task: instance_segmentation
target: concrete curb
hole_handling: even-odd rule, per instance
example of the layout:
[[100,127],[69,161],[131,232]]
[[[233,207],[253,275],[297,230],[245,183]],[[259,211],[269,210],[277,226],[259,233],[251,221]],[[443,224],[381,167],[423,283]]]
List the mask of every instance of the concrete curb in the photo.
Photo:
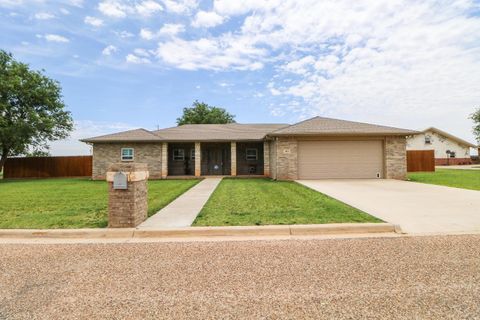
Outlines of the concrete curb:
[[40,239],[44,238],[57,239],[85,239],[152,238],[173,238],[206,237],[265,236],[301,236],[345,234],[391,233],[402,233],[400,227],[389,223],[347,223],[343,224],[303,225],[285,225],[251,226],[215,227],[195,227],[168,229],[136,229],[132,228],[118,229],[47,229],[43,230],[37,229],[0,229],[0,238],[5,239]]

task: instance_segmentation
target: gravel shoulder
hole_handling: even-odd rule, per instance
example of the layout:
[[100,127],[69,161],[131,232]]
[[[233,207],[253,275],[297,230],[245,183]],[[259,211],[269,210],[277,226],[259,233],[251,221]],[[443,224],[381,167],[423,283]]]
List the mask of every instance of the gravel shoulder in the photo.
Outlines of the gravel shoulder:
[[0,319],[113,319],[214,318],[233,319],[254,318],[269,319],[273,318],[386,319],[441,319],[478,318],[480,314],[480,235],[321,240],[151,243],[34,245],[6,244],[0,246]]

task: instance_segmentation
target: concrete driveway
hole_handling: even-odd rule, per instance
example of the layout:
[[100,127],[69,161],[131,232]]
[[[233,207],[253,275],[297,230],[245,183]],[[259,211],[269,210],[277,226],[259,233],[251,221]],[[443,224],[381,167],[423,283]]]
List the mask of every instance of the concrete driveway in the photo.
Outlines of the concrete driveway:
[[404,232],[411,233],[447,233],[470,232],[480,232],[480,191],[477,191],[396,180],[300,180],[299,183],[330,196],[390,223],[399,224]]

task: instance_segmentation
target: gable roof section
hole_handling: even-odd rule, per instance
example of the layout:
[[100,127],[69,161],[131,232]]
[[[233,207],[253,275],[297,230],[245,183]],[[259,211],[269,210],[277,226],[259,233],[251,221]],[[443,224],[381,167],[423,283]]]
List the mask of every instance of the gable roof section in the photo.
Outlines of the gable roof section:
[[150,142],[161,141],[161,139],[146,129],[141,128],[139,129],[131,130],[127,131],[90,138],[80,140],[80,141],[89,143],[93,143],[108,142],[106,143],[115,142]]
[[288,126],[288,124],[246,124],[233,123],[229,124],[190,124],[153,131],[153,133],[159,137],[164,141],[246,141],[259,141],[264,139],[266,135],[275,130]]
[[434,127],[430,127],[420,132],[425,133],[431,131],[435,132],[450,139],[455,141],[460,144],[463,145],[473,148],[475,148],[478,146],[458,137],[452,135],[446,132]]
[[365,123],[342,120],[322,117],[317,116],[287,127],[276,130],[269,134],[269,136],[310,135],[335,136],[340,135],[350,136],[355,135],[399,135],[404,136],[416,134],[419,132],[411,130]]

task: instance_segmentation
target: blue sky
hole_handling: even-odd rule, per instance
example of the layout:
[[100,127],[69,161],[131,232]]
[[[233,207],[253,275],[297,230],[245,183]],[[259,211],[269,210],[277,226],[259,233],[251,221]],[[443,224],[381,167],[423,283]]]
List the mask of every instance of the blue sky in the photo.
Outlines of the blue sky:
[[435,126],[473,142],[469,115],[480,102],[480,6],[478,1],[364,1],[352,5],[352,1],[284,0],[205,1],[187,0],[116,0],[84,1],[0,0],[0,48],[12,52],[16,58],[46,72],[62,84],[65,101],[76,122],[76,128],[69,140],[52,143],[52,154],[89,154],[89,148],[77,139],[139,127],[150,128],[173,126],[182,109],[197,99],[226,109],[235,114],[238,122],[294,122],[317,115],[418,129]]

